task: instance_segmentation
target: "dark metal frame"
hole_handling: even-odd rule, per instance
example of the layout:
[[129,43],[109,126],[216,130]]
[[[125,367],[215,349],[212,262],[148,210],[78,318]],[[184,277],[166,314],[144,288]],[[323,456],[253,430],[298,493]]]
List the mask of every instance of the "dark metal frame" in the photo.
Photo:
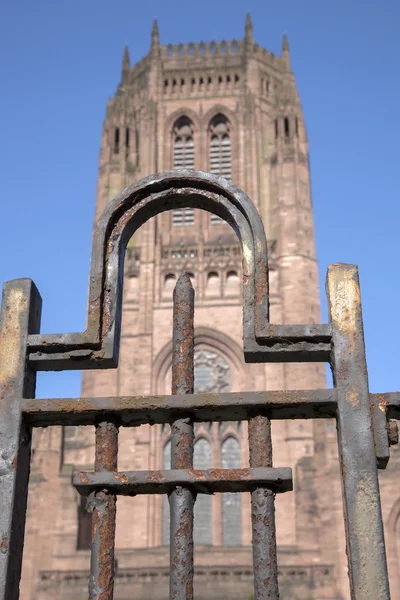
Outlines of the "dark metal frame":
[[[221,178],[197,171],[180,171],[149,177],[123,191],[105,210],[94,232],[87,327],[86,332],[55,335],[40,335],[41,298],[31,279],[8,281],[3,288],[0,341],[0,600],[18,600],[29,474],[31,427],[54,425],[94,425],[96,429],[95,473],[76,473],[73,483],[81,494],[89,496],[89,505],[93,513],[93,529],[89,597],[98,600],[110,600],[113,596],[116,495],[168,493],[171,506],[171,599],[193,598],[193,507],[197,493],[251,491],[255,599],[278,598],[274,509],[274,494],[293,489],[290,468],[273,469],[270,426],[271,419],[316,418],[336,418],[337,422],[351,597],[358,600],[386,600],[390,598],[377,471],[387,465],[390,443],[394,441],[395,427],[388,427],[388,419],[400,417],[400,393],[369,395],[357,266],[335,264],[328,269],[327,290],[330,318],[329,325],[270,325],[269,314],[267,245],[260,216],[246,194]],[[117,367],[121,321],[124,252],[127,242],[140,225],[162,211],[181,207],[205,208],[226,220],[236,231],[243,250],[243,343],[246,362],[330,362],[334,378],[334,389],[230,394],[185,396],[193,392],[193,324],[194,294],[187,276],[180,277],[174,294],[173,395],[160,397],[87,398],[34,400],[36,371],[108,368]],[[194,421],[249,420],[250,467],[246,469],[197,471],[192,468]],[[117,472],[118,427],[145,424],[168,423],[172,425],[172,470],[152,472]]]

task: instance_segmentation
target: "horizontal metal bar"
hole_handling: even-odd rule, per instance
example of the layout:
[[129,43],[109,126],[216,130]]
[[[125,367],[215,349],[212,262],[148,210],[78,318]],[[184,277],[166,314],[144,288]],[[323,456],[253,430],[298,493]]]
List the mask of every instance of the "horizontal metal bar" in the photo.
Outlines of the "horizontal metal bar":
[[298,390],[213,394],[175,395],[144,397],[140,396],[96,398],[63,398],[24,400],[22,409],[25,417],[32,426],[64,425],[94,425],[101,420],[106,420],[112,417],[118,417],[119,424],[123,426],[136,426],[147,423],[152,424],[170,423],[176,418],[187,417],[196,422],[209,421],[234,421],[245,420],[256,414],[267,414],[270,419],[317,418],[334,418],[336,414],[336,393],[334,389],[322,390]]
[[45,351],[31,352],[28,356],[30,367],[35,371],[40,371],[89,370],[116,368],[117,364],[114,358],[105,354],[104,350],[95,350],[88,348],[82,348],[82,345],[80,349],[73,349],[62,352],[51,352],[48,347]]
[[266,362],[272,363],[277,362],[329,362],[331,351],[331,326],[327,324],[289,325],[276,325],[265,323],[261,331],[258,331],[256,339],[244,339],[244,349],[245,361],[249,363]]
[[386,411],[388,419],[400,419],[400,392],[390,392],[386,393],[382,393],[370,394],[370,397],[380,406],[382,410]]
[[[245,339],[244,350],[246,362],[329,362],[331,347],[331,328],[329,324],[277,325],[265,323],[256,338]],[[88,340],[86,332],[65,334],[37,334],[28,336],[28,357],[31,368],[37,371],[52,371],[114,368],[117,366],[114,358],[110,356],[97,344]]]
[[110,473],[106,471],[98,472],[84,472],[74,473],[73,484],[81,495],[85,496],[92,492],[104,489],[112,490],[115,494],[128,496],[140,494],[168,494],[176,487],[190,487],[198,493],[248,492],[260,486],[270,489],[278,493],[292,490],[292,470],[286,467],[278,468],[219,469],[200,470],[194,469],[177,469],[158,471],[135,471]]
[[[377,465],[379,469],[385,469],[390,459],[390,445],[398,443],[397,439],[393,439],[390,428],[390,419],[400,419],[400,393],[396,392],[390,393],[382,393],[370,394],[370,404],[373,427],[375,448],[375,452],[377,460]],[[396,433],[398,430],[396,423],[393,423]]]
[[[251,584],[254,571],[252,566],[246,563],[241,566],[230,564],[228,560],[221,565],[217,564],[196,565],[194,571],[199,586],[204,582],[208,587],[210,581],[214,581],[217,575],[229,581],[231,584],[239,580]],[[323,562],[313,563],[308,561],[300,566],[292,561],[288,564],[279,564],[278,573],[280,581],[293,581],[295,577],[299,586],[305,581],[315,581],[315,576],[318,577],[323,574],[326,580],[333,580],[335,569],[335,564]],[[116,578],[117,586],[120,582],[126,586],[127,582],[131,584],[136,583],[143,585],[143,580],[166,584],[170,571],[170,566],[157,564],[149,559],[144,567],[123,566],[119,565],[116,571]],[[81,569],[69,570],[39,570],[39,581],[50,582],[54,585],[67,587],[73,581],[75,585],[85,583],[89,577],[89,570]],[[226,546],[213,546],[213,552],[217,550],[228,556]],[[143,556],[149,556],[152,548],[147,548]]]
[[53,334],[37,334],[28,336],[28,358],[31,368],[36,371],[48,371],[75,370],[103,368],[110,368],[117,366],[106,357],[99,341],[90,340],[85,332],[77,332],[75,333]]
[[88,339],[86,332],[70,332],[72,333],[48,334],[39,333],[28,335],[28,348],[30,352],[47,352],[62,353],[73,350],[96,348],[100,349],[100,342],[95,343],[91,340]]
[[378,468],[384,470],[387,466],[390,456],[390,452],[388,432],[388,422],[385,407],[380,402],[379,394],[370,394],[370,408],[373,428],[374,438],[375,452]]
[[271,340],[292,343],[298,343],[304,341],[316,344],[321,342],[331,344],[332,332],[331,324],[311,324],[289,325],[279,325],[266,323],[257,335],[257,341],[263,344],[268,345]]
[[[326,362],[330,361],[331,346],[329,343],[308,341],[304,340],[296,342],[274,338],[268,339],[268,344],[256,342],[252,339],[244,341],[244,354],[245,362],[252,363]],[[82,350],[70,350],[62,353],[40,352],[33,352],[28,355],[30,367],[37,372],[45,371],[84,370],[113,369],[117,367],[117,363],[114,357],[106,355],[103,350],[80,349]]]

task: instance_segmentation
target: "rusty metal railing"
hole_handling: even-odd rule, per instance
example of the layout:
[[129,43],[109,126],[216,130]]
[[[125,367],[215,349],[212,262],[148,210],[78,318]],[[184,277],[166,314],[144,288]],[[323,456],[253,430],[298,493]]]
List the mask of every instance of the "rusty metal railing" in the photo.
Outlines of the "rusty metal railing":
[[[333,265],[328,269],[327,288],[330,322],[326,325],[270,325],[269,315],[267,244],[259,215],[245,194],[226,180],[196,171],[158,174],[128,188],[107,207],[94,233],[87,327],[86,332],[55,335],[40,335],[41,298],[33,282],[25,278],[4,284],[1,315],[0,346],[0,600],[18,600],[29,473],[31,428],[52,425],[92,425],[96,427],[96,448],[94,472],[76,473],[73,482],[79,492],[89,498],[93,526],[89,598],[99,600],[113,599],[116,502],[117,495],[168,494],[171,508],[171,556],[170,599],[193,599],[193,510],[197,493],[251,492],[253,533],[253,557],[255,600],[278,598],[274,504],[275,493],[293,489],[290,468],[273,468],[270,424],[272,419],[336,418],[337,424],[351,598],[358,600],[386,600],[390,598],[377,470],[386,466],[396,429],[389,420],[400,418],[400,394],[369,394],[357,267],[350,265]],[[121,318],[123,259],[127,241],[143,222],[166,209],[187,206],[206,209],[225,219],[235,229],[243,249],[243,332],[244,354],[247,362],[330,362],[334,378],[333,390],[273,391],[208,395],[193,394],[193,332],[194,292],[187,275],[180,276],[174,294],[172,396],[34,400],[36,371],[47,370],[110,368],[117,366]],[[250,464],[248,469],[193,470],[193,426],[195,422],[248,420]],[[146,424],[172,424],[171,470],[119,472],[117,467],[118,427]]]

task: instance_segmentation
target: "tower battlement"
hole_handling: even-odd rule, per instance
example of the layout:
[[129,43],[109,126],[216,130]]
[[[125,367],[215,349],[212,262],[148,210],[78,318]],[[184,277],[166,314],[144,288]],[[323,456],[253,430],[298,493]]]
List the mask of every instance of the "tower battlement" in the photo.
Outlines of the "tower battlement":
[[161,55],[163,59],[173,58],[177,58],[181,59],[186,57],[190,57],[195,59],[201,57],[212,56],[216,57],[219,55],[227,56],[228,55],[236,56],[243,51],[244,45],[242,40],[235,40],[227,41],[224,40],[220,41],[202,42],[196,43],[192,42],[188,43],[173,44],[161,45]]
[[[202,67],[206,61],[208,64],[211,57],[212,61],[212,65],[216,66],[223,61],[233,57],[235,63],[241,62],[244,53],[249,53],[249,49],[246,46],[245,40],[238,40],[234,39],[229,41],[213,41],[209,42],[170,44],[160,46],[161,52],[161,57],[164,61],[164,67],[168,69],[170,65],[177,66],[184,61],[186,66],[188,59],[191,66],[195,66],[198,62]],[[250,53],[255,58],[260,59],[267,64],[278,69],[283,69],[282,57],[274,54],[256,43],[252,43]]]
[[[205,78],[209,78],[209,71],[214,70],[224,71],[224,75],[228,75],[228,84],[230,75],[226,70],[235,69],[236,74],[232,74],[236,83],[239,81],[240,77],[237,73],[245,71],[249,60],[255,61],[258,65],[260,71],[265,73],[270,72],[272,76],[279,78],[286,73],[290,72],[290,62],[288,58],[289,51],[286,36],[284,36],[281,56],[276,55],[254,42],[251,22],[248,18],[244,39],[238,39],[203,42],[205,41],[173,44],[159,44],[158,23],[154,22],[149,53],[134,65],[130,66],[127,56],[127,49],[125,49],[122,73],[122,83],[126,85],[138,85],[151,67],[156,63],[161,77],[167,77],[174,74],[178,77],[184,72],[203,73]],[[180,90],[180,83],[165,79],[164,82],[165,92]],[[191,85],[197,87],[197,82],[193,81]],[[220,86],[213,86],[214,91]],[[204,80],[204,84],[211,82]],[[204,85],[203,91],[208,88]],[[217,81],[220,85],[222,80]]]

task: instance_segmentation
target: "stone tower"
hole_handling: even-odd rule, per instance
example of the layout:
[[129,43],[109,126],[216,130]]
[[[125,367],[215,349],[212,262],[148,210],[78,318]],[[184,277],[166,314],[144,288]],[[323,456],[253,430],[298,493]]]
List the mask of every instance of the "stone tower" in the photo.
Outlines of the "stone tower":
[[[306,130],[299,96],[291,68],[288,41],[284,36],[280,57],[254,43],[252,21],[248,15],[243,40],[171,45],[160,45],[157,22],[152,27],[150,52],[132,67],[127,47],[123,55],[121,82],[108,105],[102,135],[96,209],[96,220],[110,200],[126,186],[154,172],[186,167],[210,171],[232,180],[248,194],[262,216],[269,246],[272,322],[284,324],[321,322]],[[202,210],[173,209],[145,223],[128,244],[125,262],[123,320],[119,369],[83,373],[82,396],[158,395],[170,392],[172,312],[172,291],[177,277],[184,268],[190,275],[196,292],[196,317],[195,385],[198,391],[242,391],[325,387],[325,366],[310,364],[244,365],[241,341],[241,252],[235,234],[224,221]],[[276,501],[281,598],[345,599],[347,587],[334,427],[328,422],[273,422],[274,465],[293,467],[296,491],[279,497]],[[71,485],[71,470],[93,467],[93,429],[68,427],[36,432],[22,589],[22,600],[82,599],[86,598],[90,527],[84,504]],[[195,511],[196,599],[252,598],[250,504],[248,495],[200,496]],[[168,548],[168,503],[161,497],[118,498],[116,598],[167,598]],[[196,428],[195,467],[246,467],[248,463],[247,423],[201,424]],[[169,429],[161,426],[120,430],[119,469],[158,469],[169,465]]]

